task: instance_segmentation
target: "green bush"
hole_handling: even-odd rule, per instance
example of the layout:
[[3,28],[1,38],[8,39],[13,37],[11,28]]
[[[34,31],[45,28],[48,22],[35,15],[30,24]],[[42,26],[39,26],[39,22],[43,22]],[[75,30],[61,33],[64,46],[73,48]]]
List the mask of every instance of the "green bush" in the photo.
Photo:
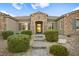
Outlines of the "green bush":
[[18,32],[14,33],[17,34],[21,34]]
[[31,30],[25,30],[21,31],[21,34],[32,35],[32,34]]
[[10,31],[2,31],[2,33],[3,39],[7,39],[9,36],[14,34],[14,32]]
[[30,46],[30,42],[28,34],[27,36],[23,34],[15,34],[10,36],[9,36],[7,41],[8,45],[8,50],[11,52],[17,52],[15,53],[20,52],[27,51]]
[[49,30],[45,32],[44,32],[46,40],[50,42],[57,42],[58,40],[58,31],[53,29],[54,30]]
[[67,48],[61,45],[52,45],[50,48],[49,52],[54,55],[57,56],[65,56],[69,55],[69,53],[67,49]]
[[21,34],[25,34],[30,36],[31,39],[32,31],[30,30],[23,30],[22,29]]

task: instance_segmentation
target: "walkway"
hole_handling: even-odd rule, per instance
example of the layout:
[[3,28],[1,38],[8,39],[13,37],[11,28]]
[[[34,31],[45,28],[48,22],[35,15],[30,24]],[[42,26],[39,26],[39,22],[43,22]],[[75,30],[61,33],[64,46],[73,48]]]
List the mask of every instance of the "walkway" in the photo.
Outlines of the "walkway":
[[31,56],[48,56],[48,52],[45,41],[44,40],[44,35],[40,34],[36,34],[38,35],[34,35],[33,39],[32,48]]

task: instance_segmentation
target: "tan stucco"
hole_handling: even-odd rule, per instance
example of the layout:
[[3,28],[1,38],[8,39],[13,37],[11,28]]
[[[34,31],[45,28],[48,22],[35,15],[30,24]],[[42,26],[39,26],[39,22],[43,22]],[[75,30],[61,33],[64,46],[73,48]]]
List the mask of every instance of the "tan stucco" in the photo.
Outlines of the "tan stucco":
[[12,19],[8,18],[6,18],[6,30],[10,30],[16,32],[18,31],[18,22]]

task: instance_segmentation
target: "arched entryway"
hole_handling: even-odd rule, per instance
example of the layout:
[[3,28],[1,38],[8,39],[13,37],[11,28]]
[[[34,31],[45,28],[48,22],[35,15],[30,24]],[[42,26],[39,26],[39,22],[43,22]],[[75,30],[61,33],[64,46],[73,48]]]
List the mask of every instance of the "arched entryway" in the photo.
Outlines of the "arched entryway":
[[42,26],[43,28],[43,22],[41,21],[36,21],[35,23],[36,33],[42,33],[43,29]]

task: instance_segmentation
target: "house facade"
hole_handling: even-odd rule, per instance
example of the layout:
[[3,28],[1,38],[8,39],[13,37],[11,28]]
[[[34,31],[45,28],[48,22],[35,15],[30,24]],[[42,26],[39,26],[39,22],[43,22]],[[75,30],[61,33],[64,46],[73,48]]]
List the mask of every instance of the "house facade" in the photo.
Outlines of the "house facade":
[[59,17],[55,16],[49,16],[48,14],[41,12],[32,13],[31,15],[27,16],[21,16],[13,17],[9,15],[2,13],[0,13],[0,31],[9,30],[16,32],[18,32],[20,30],[31,30],[33,34],[42,33],[44,33],[46,30],[51,29],[55,29],[59,30],[59,33],[62,34],[67,34],[65,35],[73,34],[79,31],[79,10],[75,10],[77,11],[74,11],[70,13],[68,13]]

